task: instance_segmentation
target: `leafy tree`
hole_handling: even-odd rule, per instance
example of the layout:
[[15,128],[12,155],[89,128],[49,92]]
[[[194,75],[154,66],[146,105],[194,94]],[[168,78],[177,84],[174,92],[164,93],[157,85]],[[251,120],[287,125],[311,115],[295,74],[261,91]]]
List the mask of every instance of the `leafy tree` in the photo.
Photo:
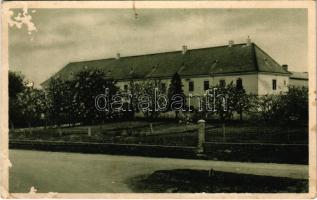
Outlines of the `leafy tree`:
[[215,103],[216,111],[218,114],[221,121],[225,121],[232,118],[235,106],[236,101],[235,103],[236,98],[234,96],[236,87],[234,86],[232,82],[229,84],[224,86],[220,85],[216,86],[217,95]]
[[52,123],[56,124],[59,126],[62,124],[63,120],[63,115],[64,109],[63,105],[64,105],[63,101],[69,99],[66,95],[66,86],[64,82],[61,78],[57,76],[58,77],[53,77],[50,81],[46,90],[49,101],[49,119],[50,119]]
[[[155,101],[159,98],[156,99],[155,95],[160,96],[158,95],[164,94],[164,92],[160,90],[158,86],[161,84],[161,80],[145,80],[147,81],[143,81],[136,83],[137,82],[130,83],[130,90],[132,97],[132,107],[135,111],[142,111],[146,117],[146,118],[151,119],[157,118],[163,110],[155,109],[155,104],[160,103]],[[142,104],[145,106],[140,106],[147,109],[142,109],[140,110],[139,105]]]
[[308,118],[308,106],[309,108],[308,101],[308,88],[306,87],[298,87],[292,86],[291,88],[290,86],[288,92],[284,95],[281,96],[281,104],[282,110],[280,111],[284,114],[283,119],[288,120],[286,121],[293,120],[297,120],[306,121]]
[[47,89],[48,96],[50,100],[50,117],[54,123],[55,123],[59,126],[62,123],[67,123],[70,125],[79,122],[86,124],[92,124],[103,121],[106,119],[115,118],[115,113],[111,111],[107,112],[102,111],[98,111],[95,106],[95,99],[97,95],[104,94],[107,87],[109,94],[109,98],[111,101],[112,96],[117,93],[118,89],[115,85],[115,81],[106,79],[105,73],[103,71],[95,69],[85,69],[75,74],[73,79],[69,80],[64,80],[59,77],[57,77],[51,80]]
[[139,112],[138,105],[138,99],[142,94],[142,84],[133,80],[132,79],[129,83],[129,90],[128,95],[130,95],[129,100],[130,98],[129,106],[129,110],[132,112],[128,111],[128,115],[132,116],[134,118],[136,112]]
[[21,73],[10,71],[9,72],[9,98],[16,98],[17,94],[21,92],[25,89],[25,84],[24,77]]
[[20,107],[21,109],[21,113],[24,117],[27,123],[29,128],[31,128],[33,124],[38,124],[41,120],[41,114],[46,112],[47,108],[47,102],[45,98],[45,94],[44,91],[37,89],[31,88],[27,88],[22,92],[17,94],[17,103]]
[[184,105],[186,105],[186,98],[184,94],[184,92],[182,88],[183,87],[182,83],[181,78],[178,73],[175,73],[172,78],[168,90],[168,94],[169,110],[175,110],[175,115],[177,120],[179,117],[179,111],[174,108],[178,107],[180,106],[176,104],[172,104],[170,103],[174,101],[173,100],[172,98],[176,96],[176,95],[181,96],[183,100],[182,103]]
[[76,111],[80,121],[87,124],[92,124],[105,118],[108,119],[115,118],[116,113],[109,110],[109,112],[105,112],[97,111],[95,104],[95,100],[96,96],[100,94],[104,94],[107,88],[109,95],[109,100],[111,100],[114,95],[118,92],[118,88],[115,85],[115,80],[110,80],[105,78],[106,76],[104,72],[100,70],[94,69],[86,69],[88,70],[83,70],[77,73],[73,81],[74,89],[73,101],[75,102],[77,110]]
[[25,119],[22,118],[21,113],[21,109],[18,105],[17,100],[17,95],[22,92],[25,88],[25,84],[24,77],[21,73],[10,71],[9,72],[9,78],[8,76],[9,86],[8,88],[9,92],[9,126],[13,129],[15,128],[15,124],[22,125],[24,124]]
[[[233,115],[236,111],[240,116],[240,120],[242,120],[242,114],[250,109],[251,105],[250,97],[251,95],[246,94],[246,93],[243,87],[238,87],[231,82],[227,85],[221,85],[211,86],[210,88],[210,92],[217,97],[213,98],[209,98],[209,105],[213,105],[213,111],[215,111],[215,113],[219,115],[219,119],[222,121],[226,121],[227,120],[232,119]],[[205,102],[203,107],[204,107],[206,103]]]
[[308,117],[308,89],[305,87],[295,87],[291,86],[286,94],[272,95],[268,95],[258,96],[257,99],[256,104],[252,105],[254,111],[255,109],[260,115],[261,119],[267,122],[282,123],[290,123],[290,121],[307,121]]
[[234,94],[232,96],[234,104],[234,109],[239,115],[241,121],[243,118],[243,112],[245,112],[249,110],[251,105],[250,99],[250,95],[246,94],[246,92],[243,86],[235,86],[237,87],[233,90]]
[[257,109],[256,109],[260,114],[261,119],[267,122],[267,121],[271,121],[274,117],[275,114],[279,112],[279,108],[278,110],[279,104],[279,96],[277,95],[264,95],[262,96],[258,96],[256,105],[257,107]]
[[274,95],[266,95],[258,97],[258,110],[265,121],[273,121],[276,123],[295,121],[307,121],[308,117],[308,87],[295,87],[291,86],[286,94]]
[[74,98],[75,89],[75,85],[74,81],[70,80],[64,80],[66,81],[62,81],[61,84],[60,89],[64,92],[60,95],[62,95],[63,99],[60,106],[61,106],[62,110],[61,109],[62,117],[63,121],[68,123],[70,127],[72,125],[73,125],[77,122],[79,118],[77,114],[77,103]]

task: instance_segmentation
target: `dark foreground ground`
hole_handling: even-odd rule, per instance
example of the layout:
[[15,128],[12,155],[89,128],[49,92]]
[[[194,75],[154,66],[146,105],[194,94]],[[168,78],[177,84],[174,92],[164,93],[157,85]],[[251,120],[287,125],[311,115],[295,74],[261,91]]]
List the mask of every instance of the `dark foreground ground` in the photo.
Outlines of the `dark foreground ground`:
[[308,192],[308,180],[277,177],[262,176],[232,173],[226,172],[207,170],[179,169],[175,169],[173,170],[160,170],[148,175],[136,177],[129,181],[134,192],[171,193],[199,193],[203,192],[208,193],[278,193],[285,193],[289,192],[296,193]]
[[[199,160],[167,158],[155,158],[136,156],[127,156],[73,153],[39,151],[21,150],[10,150],[9,157],[12,164],[9,174],[10,193],[24,193],[29,192],[31,187],[36,188],[39,193],[55,192],[64,193],[127,193],[136,192],[140,193],[159,192],[260,192],[266,193],[279,192],[307,192],[308,165],[261,163],[233,162],[221,161]],[[210,168],[216,171],[210,172]]]

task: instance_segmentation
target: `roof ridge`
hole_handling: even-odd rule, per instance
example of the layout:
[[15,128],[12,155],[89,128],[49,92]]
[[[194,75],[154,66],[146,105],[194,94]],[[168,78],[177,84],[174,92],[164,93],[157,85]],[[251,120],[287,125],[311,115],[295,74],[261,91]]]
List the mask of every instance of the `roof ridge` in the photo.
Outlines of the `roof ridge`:
[[89,60],[77,61],[69,62],[66,66],[70,64],[81,63],[87,62],[100,61],[115,60],[115,58],[105,58],[103,59]]
[[[176,53],[180,53],[183,51],[179,50],[175,51],[167,51],[163,52],[151,53],[135,55],[125,56],[121,56],[118,60],[122,59],[135,57],[148,56],[161,54]],[[202,47],[198,48],[188,49],[187,52],[198,50],[212,49],[217,48],[228,47],[228,45],[219,45],[221,46],[216,46]],[[89,62],[96,61],[112,60],[116,60],[116,58],[112,57],[111,58],[107,58],[92,60],[77,61],[68,63],[68,64],[75,63]],[[237,43],[239,44],[234,44],[231,48],[235,46],[239,46],[247,44],[245,43]],[[252,43],[253,45],[253,42]]]

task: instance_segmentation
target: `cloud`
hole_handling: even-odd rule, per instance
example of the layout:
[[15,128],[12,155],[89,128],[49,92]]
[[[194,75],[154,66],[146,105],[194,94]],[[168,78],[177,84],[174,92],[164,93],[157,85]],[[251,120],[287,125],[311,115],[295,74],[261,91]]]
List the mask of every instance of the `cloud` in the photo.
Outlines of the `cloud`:
[[233,40],[237,43],[245,42],[246,37],[250,35],[253,40],[279,62],[288,63],[291,70],[306,70],[307,59],[307,14],[305,10],[295,9],[141,9],[137,9],[138,16],[136,19],[132,9],[38,9],[36,13],[32,13],[32,20],[38,31],[32,35],[33,41],[28,40],[28,35],[13,27],[10,30],[9,44],[10,48],[10,67],[21,70],[31,79],[38,83],[44,80],[69,62],[74,61],[97,59],[112,57],[119,51],[123,56],[167,51],[180,50],[182,45],[186,44],[190,48],[195,48],[220,45],[226,44],[228,40]]

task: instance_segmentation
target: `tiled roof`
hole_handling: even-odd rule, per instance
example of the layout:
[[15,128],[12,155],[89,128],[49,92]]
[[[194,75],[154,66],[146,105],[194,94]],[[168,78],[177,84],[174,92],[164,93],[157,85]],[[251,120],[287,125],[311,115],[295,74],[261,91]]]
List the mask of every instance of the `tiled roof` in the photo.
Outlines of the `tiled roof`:
[[97,68],[105,71],[106,74],[111,78],[119,80],[126,79],[160,78],[172,77],[177,71],[181,77],[188,76],[211,75],[236,73],[259,72],[287,74],[291,74],[284,69],[279,64],[256,45],[252,42],[250,45],[242,44],[237,44],[230,47],[228,45],[223,46],[195,49],[189,49],[183,55],[182,51],[177,51],[143,55],[123,57],[117,59],[113,58],[80,62],[72,62],[55,74],[65,78],[85,68]]

